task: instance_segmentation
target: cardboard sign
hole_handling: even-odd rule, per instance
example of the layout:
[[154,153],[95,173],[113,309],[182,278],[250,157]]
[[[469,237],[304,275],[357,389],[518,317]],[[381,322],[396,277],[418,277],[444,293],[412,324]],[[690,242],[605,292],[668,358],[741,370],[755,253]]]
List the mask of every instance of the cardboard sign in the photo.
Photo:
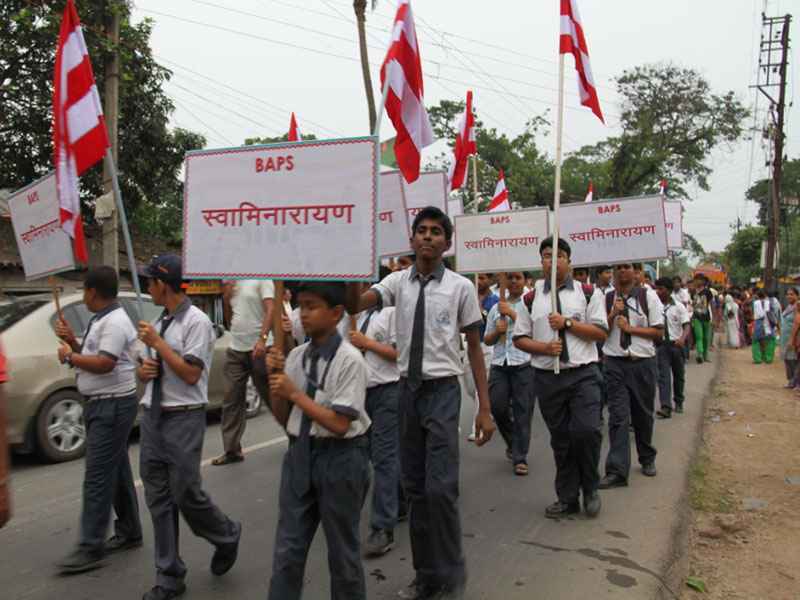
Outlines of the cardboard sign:
[[666,225],[662,197],[658,195],[640,197],[594,201],[590,203],[576,203],[561,205],[559,219],[559,236],[571,245],[571,263],[572,267],[654,260],[668,256]]
[[664,211],[666,223],[668,246],[669,250],[681,250],[683,246],[682,211],[682,203],[679,201],[664,201]]
[[24,271],[27,280],[32,280],[75,268],[70,237],[61,230],[59,207],[57,198],[55,171],[18,191],[7,198],[12,224]]
[[398,170],[381,172],[380,179],[379,208],[378,217],[378,254],[380,258],[384,258],[407,254],[411,253],[409,221],[404,215],[408,215],[402,173]]
[[455,220],[459,236],[456,248],[456,268],[459,273],[473,273],[507,271],[517,271],[541,268],[539,245],[548,235],[548,212],[546,208],[472,214],[459,216]]
[[239,278],[376,280],[378,264],[376,248],[378,186],[377,137],[288,143],[187,153],[184,216],[184,277],[189,278]]
[[447,214],[448,210],[447,203],[447,179],[445,170],[421,172],[419,178],[414,182],[410,184],[404,181],[406,201],[409,225],[409,230],[411,231],[414,219],[421,210],[428,206],[435,206]]

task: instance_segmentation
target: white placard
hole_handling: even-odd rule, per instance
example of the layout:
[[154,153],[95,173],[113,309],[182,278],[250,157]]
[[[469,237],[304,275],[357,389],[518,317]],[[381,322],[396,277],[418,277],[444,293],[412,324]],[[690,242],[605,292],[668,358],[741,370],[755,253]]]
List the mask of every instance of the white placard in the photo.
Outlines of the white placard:
[[378,265],[376,243],[378,175],[377,137],[301,142],[187,153],[184,216],[184,277],[189,278],[264,278],[289,279],[376,280]]
[[408,254],[413,252],[410,245],[410,228],[406,215],[408,214],[405,197],[405,193],[401,171],[400,170],[382,172],[380,176],[378,226],[378,254],[380,258],[385,258]]
[[455,251],[457,242],[456,239],[457,235],[455,225],[455,218],[463,214],[464,214],[462,197],[459,195],[447,199],[447,213],[453,226],[452,240],[452,244],[449,250],[445,251],[443,254],[444,257],[451,257],[455,256]]
[[446,215],[448,211],[447,202],[447,183],[446,172],[442,170],[421,172],[418,179],[410,185],[403,180],[410,231],[417,214],[425,207],[432,206],[440,208]]
[[664,207],[668,244],[669,249],[674,250],[683,250],[682,208],[682,203],[679,201],[664,201]]
[[654,260],[668,256],[666,227],[662,197],[658,195],[629,198],[594,201],[590,203],[574,203],[561,205],[559,219],[559,236],[571,245],[571,263],[572,267]]
[[539,245],[548,235],[548,212],[546,208],[531,209],[463,215],[456,217],[456,226],[459,234],[456,249],[456,270],[460,273],[473,273],[537,269],[541,268]]
[[26,279],[31,280],[61,272],[74,269],[73,253],[69,236],[61,229],[54,171],[43,178],[10,195],[7,201],[16,240]]

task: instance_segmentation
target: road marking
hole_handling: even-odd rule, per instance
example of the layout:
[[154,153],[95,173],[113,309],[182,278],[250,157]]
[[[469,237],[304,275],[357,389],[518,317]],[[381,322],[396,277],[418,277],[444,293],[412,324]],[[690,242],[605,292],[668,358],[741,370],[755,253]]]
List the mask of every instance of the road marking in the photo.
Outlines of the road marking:
[[[288,437],[285,435],[267,441],[252,445],[242,449],[245,454],[258,450],[276,445],[288,441]],[[206,459],[200,463],[201,468],[210,465],[213,459]],[[140,487],[143,485],[141,479],[136,479],[134,482],[135,487]]]

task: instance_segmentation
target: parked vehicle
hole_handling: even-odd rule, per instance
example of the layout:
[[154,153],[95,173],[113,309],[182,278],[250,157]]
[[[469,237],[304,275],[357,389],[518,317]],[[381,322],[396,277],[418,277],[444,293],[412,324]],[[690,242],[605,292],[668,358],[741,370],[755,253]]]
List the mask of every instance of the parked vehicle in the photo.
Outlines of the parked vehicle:
[[[55,334],[56,306],[52,296],[47,293],[0,303],[0,329],[8,362],[9,382],[5,384],[9,442],[15,452],[30,452],[34,450],[47,459],[57,462],[72,460],[84,455],[86,436],[83,420],[83,401],[76,388],[75,371],[59,362],[56,353],[59,343]],[[215,346],[208,387],[209,402],[207,411],[220,409],[222,400],[222,369],[225,351],[230,343],[230,333],[216,326],[218,337]],[[83,303],[81,292],[60,296],[61,312],[76,334],[84,332],[92,314]],[[138,322],[139,311],[134,294],[122,292],[118,299],[134,323]],[[261,409],[261,401],[253,385],[248,395],[248,416],[254,416]],[[149,296],[143,296],[145,319],[149,321],[158,316],[163,309],[154,305]],[[138,390],[141,395],[145,387],[138,384]]]

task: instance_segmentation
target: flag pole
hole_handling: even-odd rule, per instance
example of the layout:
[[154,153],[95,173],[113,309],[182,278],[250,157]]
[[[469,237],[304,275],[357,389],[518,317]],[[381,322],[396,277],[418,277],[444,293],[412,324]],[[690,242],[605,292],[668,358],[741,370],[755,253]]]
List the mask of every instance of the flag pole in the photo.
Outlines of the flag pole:
[[[477,161],[477,153],[472,154],[473,178],[473,192],[474,210],[475,214],[479,214],[478,191],[478,184]],[[478,274],[476,273],[474,277],[476,288],[477,290],[478,284]],[[469,133],[467,130],[467,136]]]
[[273,332],[273,343],[277,350],[282,353],[284,352],[284,335],[282,318],[283,314],[283,300],[284,284],[283,280],[274,280],[275,308],[273,312],[273,320],[272,324]]
[[61,320],[62,318],[62,314],[61,310],[58,290],[56,282],[54,275],[50,275],[49,278],[51,284],[51,288],[54,299],[56,306],[58,319]]
[[[559,56],[558,102],[556,149],[556,170],[555,174],[553,234],[552,261],[550,278],[551,285],[552,312],[557,313],[557,266],[559,230],[560,190],[561,183],[563,110],[564,55],[562,52]],[[554,374],[560,374],[560,359],[556,355],[554,363]],[[554,339],[558,339],[558,332],[553,330]]]
[[380,127],[391,82],[391,76],[394,65],[394,61],[390,61],[386,68],[386,75],[384,81],[385,85],[383,86],[381,102],[378,109],[373,135],[379,137]]

